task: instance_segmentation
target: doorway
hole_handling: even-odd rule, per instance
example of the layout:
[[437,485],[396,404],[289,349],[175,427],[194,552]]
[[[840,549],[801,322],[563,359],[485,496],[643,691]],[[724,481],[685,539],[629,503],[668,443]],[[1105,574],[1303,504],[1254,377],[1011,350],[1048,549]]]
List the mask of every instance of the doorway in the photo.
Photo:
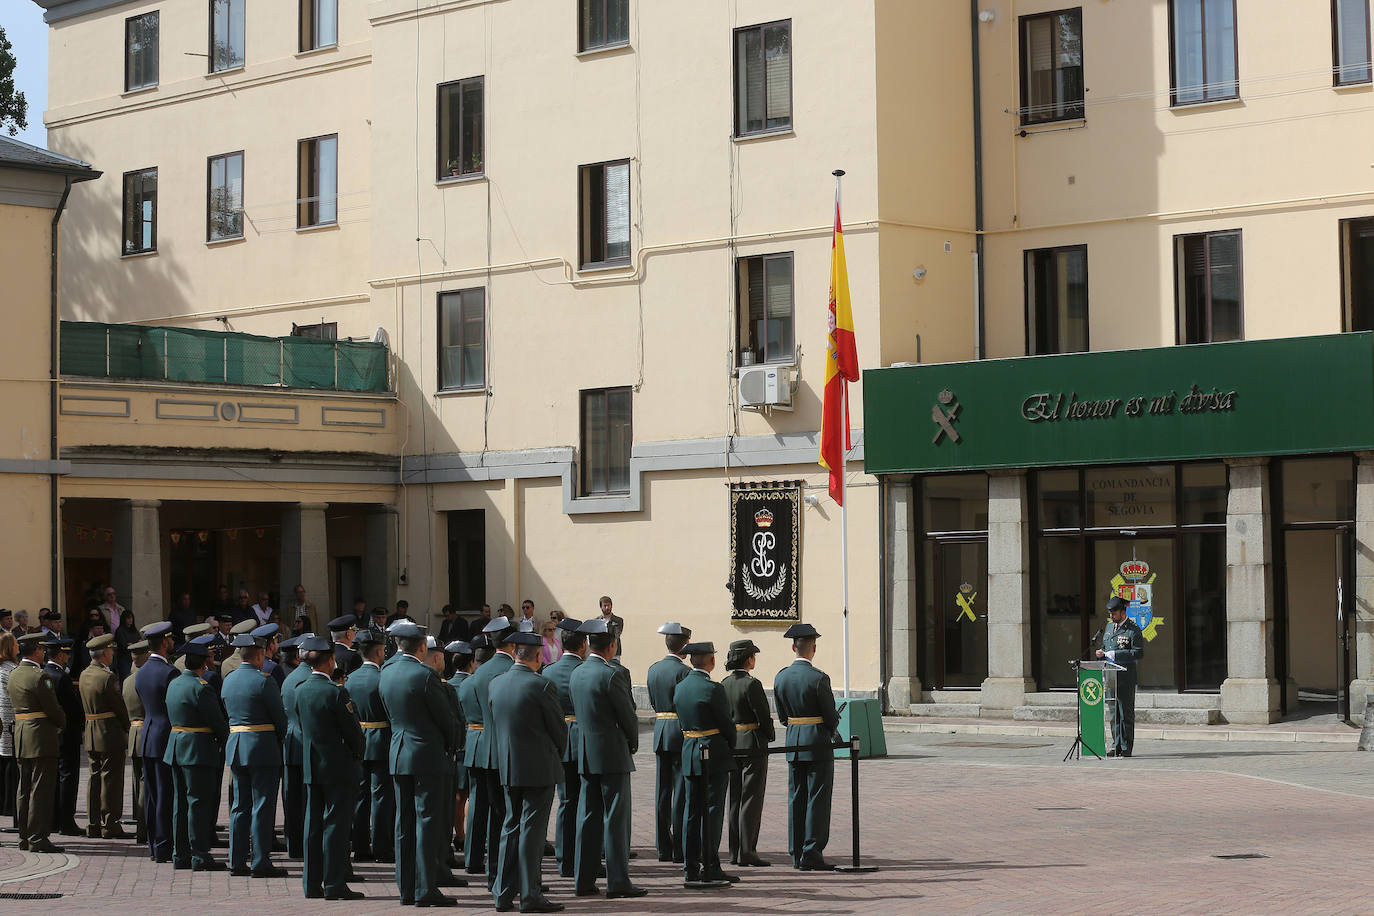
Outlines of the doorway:
[[987,540],[935,538],[929,542],[932,558],[934,597],[932,603],[934,685],[936,689],[980,688],[988,673],[987,561]]
[[485,509],[446,511],[448,529],[448,602],[460,616],[474,616],[479,614],[485,601]]
[[358,556],[340,556],[335,558],[335,586],[333,594],[335,603],[334,613],[339,616],[352,612],[353,604],[364,597],[362,581],[362,558]]
[[1283,534],[1286,571],[1285,595],[1287,608],[1287,688],[1289,706],[1310,706],[1316,714],[1334,714],[1343,719],[1349,718],[1349,621],[1353,607],[1350,574],[1350,534],[1345,528],[1288,530]]

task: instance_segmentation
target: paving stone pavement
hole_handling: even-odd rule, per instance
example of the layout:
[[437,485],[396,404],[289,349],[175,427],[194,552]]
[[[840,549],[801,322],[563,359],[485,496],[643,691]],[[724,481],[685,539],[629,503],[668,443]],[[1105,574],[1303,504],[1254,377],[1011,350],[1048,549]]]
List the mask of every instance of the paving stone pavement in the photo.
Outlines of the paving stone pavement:
[[[574,898],[569,880],[549,876],[551,898],[567,904],[569,913],[645,914],[778,912],[828,914],[871,913],[1366,913],[1374,899],[1374,880],[1351,853],[1363,847],[1374,812],[1374,755],[1330,746],[1141,741],[1132,760],[1060,762],[1067,742],[1049,738],[890,734],[888,758],[861,762],[863,860],[881,869],[868,875],[798,873],[785,866],[785,763],[772,757],[761,851],[774,867],[740,870],[745,881],[728,891],[685,892],[677,867],[658,863],[653,851],[652,754],[640,754],[635,782],[632,877],[652,894],[638,901]],[[191,896],[204,905],[232,904],[260,914],[396,913],[398,896],[385,866],[358,864],[367,899],[347,904],[302,899],[298,862],[281,859],[291,877],[263,880],[181,871],[153,863],[132,842],[61,838],[67,856],[33,856],[14,849],[13,834],[0,834],[0,912],[93,913],[113,906],[142,914],[185,913]],[[844,862],[851,848],[848,762],[838,762],[833,829],[827,857]],[[492,912],[490,897],[477,887],[452,891],[464,913]],[[17,903],[5,894],[63,894],[61,901]],[[1264,858],[1218,859],[1255,854]]]

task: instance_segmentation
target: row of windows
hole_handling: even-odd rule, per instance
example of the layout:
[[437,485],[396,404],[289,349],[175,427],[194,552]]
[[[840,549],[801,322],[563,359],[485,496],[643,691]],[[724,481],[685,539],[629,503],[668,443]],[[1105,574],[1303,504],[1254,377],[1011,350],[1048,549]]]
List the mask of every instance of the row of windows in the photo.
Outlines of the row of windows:
[[[298,140],[297,228],[335,224],[338,216],[337,189],[337,134]],[[216,242],[242,238],[244,234],[244,152],[238,151],[211,156],[207,160],[206,203],[206,242]],[[154,167],[123,173],[121,256],[144,254],[157,251],[158,168]]]
[[[1174,236],[1176,343],[1189,344],[1243,339],[1243,283],[1241,230]],[[1086,244],[1025,251],[1024,256],[1026,324],[1026,350],[1029,355],[1077,352],[1089,350],[1088,289],[1088,257]],[[1340,221],[1343,327],[1350,331],[1374,330],[1374,216]]]
[[[208,0],[208,71],[213,74],[242,68],[245,63],[245,0]],[[125,20],[124,87],[126,92],[154,87],[159,83],[159,43],[160,11],[152,11]],[[337,0],[298,0],[299,50],[303,52],[337,45],[338,39]]]
[[[1169,0],[1171,106],[1239,98],[1237,16],[1236,0]],[[1082,8],[1020,16],[1021,123],[1027,125],[1084,117],[1083,45]],[[1331,0],[1333,84],[1340,87],[1372,82],[1369,0]]]

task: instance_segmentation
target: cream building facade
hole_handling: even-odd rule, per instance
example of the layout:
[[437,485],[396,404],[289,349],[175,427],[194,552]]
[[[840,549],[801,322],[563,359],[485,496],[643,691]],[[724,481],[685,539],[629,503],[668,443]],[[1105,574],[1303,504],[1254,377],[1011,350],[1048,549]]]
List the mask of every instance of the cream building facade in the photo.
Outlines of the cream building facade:
[[[298,579],[337,608],[366,582],[369,605],[404,598],[423,612],[524,599],[585,618],[608,593],[627,622],[626,653],[636,673],[658,656],[657,623],[678,618],[708,639],[772,638],[775,625],[731,621],[730,484],[802,480],[800,613],[826,634],[819,661],[840,682],[839,515],[816,463],[835,168],[844,169],[843,210],[860,361],[864,367],[1166,346],[1236,334],[1249,341],[1359,329],[1360,219],[1374,213],[1367,154],[1369,17],[1362,1],[1299,9],[1273,0],[1061,4],[1006,0],[743,0],[730,4],[650,4],[640,0],[361,2],[39,0],[50,23],[50,145],[105,170],[64,218],[64,319],[285,337],[293,331],[388,343],[386,391],[323,392],[66,376],[62,396],[123,398],[128,417],[65,413],[67,522],[103,534],[66,544],[69,578],[78,554],[143,571],[137,608],[163,609],[182,578],[285,591]],[[853,687],[903,710],[923,700],[1006,714],[1061,686],[1042,667],[1031,529],[1035,471],[992,480],[1025,544],[972,565],[967,578],[995,576],[971,615],[988,633],[947,640],[948,596],[926,597],[935,577],[918,511],[927,473],[864,473],[865,383],[851,387],[850,592]],[[1269,632],[1255,689],[1226,714],[1240,720],[1280,713],[1278,646]],[[741,405],[750,360],[782,370],[784,408]],[[173,557],[172,530],[224,542],[215,558]],[[240,558],[226,534],[262,530],[266,544]],[[1221,678],[1209,675],[1199,705],[1220,708]],[[297,420],[273,425],[240,419],[249,400],[262,416]],[[928,441],[929,404],[910,417]],[[786,661],[775,638],[761,668]],[[961,533],[989,541],[987,518]],[[1187,674],[1168,679],[1180,697],[1190,691]],[[1210,644],[1208,670],[1229,650]]]

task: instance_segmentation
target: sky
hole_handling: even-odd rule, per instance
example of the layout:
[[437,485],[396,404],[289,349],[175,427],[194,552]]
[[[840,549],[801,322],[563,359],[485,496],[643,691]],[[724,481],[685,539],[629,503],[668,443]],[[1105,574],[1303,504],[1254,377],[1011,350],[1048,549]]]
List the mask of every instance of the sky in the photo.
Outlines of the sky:
[[15,75],[18,90],[24,93],[28,102],[28,129],[19,133],[18,138],[28,143],[40,146],[46,146],[46,130],[43,124],[43,114],[47,107],[47,76],[48,28],[43,19],[43,10],[30,0],[0,0],[0,23],[12,45],[17,64]]

